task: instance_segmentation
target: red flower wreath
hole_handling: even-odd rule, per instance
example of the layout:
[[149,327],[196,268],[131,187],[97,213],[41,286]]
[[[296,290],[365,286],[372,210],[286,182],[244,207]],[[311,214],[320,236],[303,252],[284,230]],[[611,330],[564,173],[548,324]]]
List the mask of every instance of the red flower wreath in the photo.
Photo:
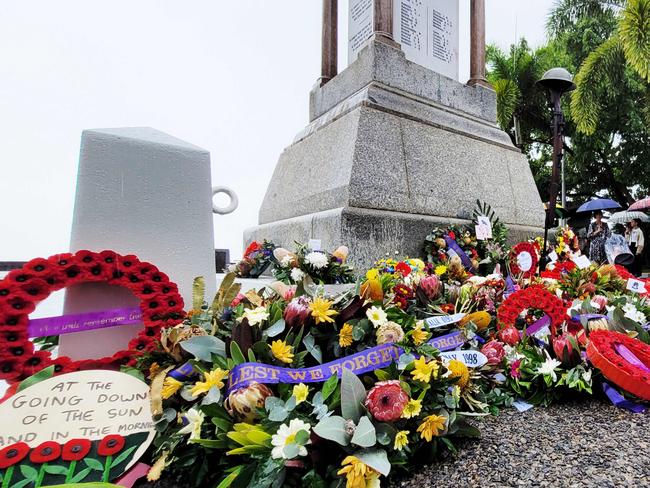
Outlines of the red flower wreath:
[[522,311],[529,308],[541,310],[549,317],[551,321],[550,328],[553,336],[557,336],[557,330],[566,319],[566,308],[564,302],[559,298],[540,285],[534,285],[527,288],[512,293],[500,306],[497,313],[497,317],[500,324],[500,328],[505,328],[509,326],[514,326],[517,318]]
[[[539,258],[538,259],[537,248],[534,244],[527,242],[522,242],[515,245],[510,252],[510,267],[512,274],[516,275],[523,273],[524,278],[529,278],[535,275],[536,270]],[[531,257],[531,266],[529,270],[525,271],[521,270],[517,258],[522,253],[528,253]]]
[[616,349],[616,345],[623,345],[643,364],[650,369],[650,345],[621,333],[607,330],[596,330],[590,333],[587,349],[587,354],[593,365],[601,371],[605,377],[625,390],[645,400],[650,400],[650,372],[626,360]]
[[[19,269],[11,271],[0,283],[0,378],[12,382],[17,382],[51,365],[55,365],[55,375],[83,369],[101,368],[106,366],[125,363],[152,349],[159,337],[161,328],[175,325],[181,322],[184,316],[182,299],[175,284],[152,264],[140,261],[135,255],[123,256],[109,250],[98,253],[83,250],[74,254],[68,253],[56,255],[47,259],[35,258]],[[74,361],[66,357],[52,358],[48,351],[35,351],[32,341],[27,340],[28,315],[35,309],[37,303],[48,297],[52,292],[83,282],[100,282],[128,288],[139,299],[143,315],[144,328],[130,344],[127,350],[120,351],[109,357],[94,360]]]

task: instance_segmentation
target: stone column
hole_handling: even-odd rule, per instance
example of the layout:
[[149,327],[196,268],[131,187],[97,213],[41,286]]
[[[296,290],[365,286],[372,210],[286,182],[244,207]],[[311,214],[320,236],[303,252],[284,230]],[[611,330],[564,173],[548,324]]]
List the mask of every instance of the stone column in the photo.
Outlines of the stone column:
[[386,40],[394,42],[393,35],[393,0],[374,0],[373,29],[375,38],[379,40]]
[[321,68],[320,87],[337,75],[338,41],[338,0],[323,0],[322,29],[322,49]]
[[485,0],[471,0],[470,13],[470,29],[471,33],[470,48],[470,78],[468,82],[469,85],[479,85],[492,88],[486,78],[485,67],[486,61],[485,50]]

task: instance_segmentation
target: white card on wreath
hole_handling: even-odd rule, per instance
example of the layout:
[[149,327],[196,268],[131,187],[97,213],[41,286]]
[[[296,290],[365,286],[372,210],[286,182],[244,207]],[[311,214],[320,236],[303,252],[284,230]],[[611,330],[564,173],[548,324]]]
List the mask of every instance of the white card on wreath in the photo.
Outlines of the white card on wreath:
[[321,251],[321,248],[322,244],[320,239],[310,239],[308,243],[308,247],[313,251]]
[[588,257],[584,255],[579,255],[581,256],[576,256],[572,258],[573,262],[581,269],[585,269],[587,268],[592,264]]
[[481,215],[477,217],[477,219],[478,225],[486,228],[487,238],[492,238],[492,225],[489,218],[485,215]]
[[647,291],[645,287],[645,282],[641,280],[638,280],[633,278],[629,278],[627,282],[627,290],[629,290],[636,293],[644,293]]

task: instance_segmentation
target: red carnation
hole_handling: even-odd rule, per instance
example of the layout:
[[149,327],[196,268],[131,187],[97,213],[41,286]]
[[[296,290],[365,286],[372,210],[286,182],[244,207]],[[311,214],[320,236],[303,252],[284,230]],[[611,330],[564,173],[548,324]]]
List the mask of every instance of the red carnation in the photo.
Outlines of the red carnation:
[[30,450],[29,446],[25,442],[20,442],[15,444],[10,445],[0,450],[0,469],[5,469],[18,463],[22,461],[26,457]]
[[252,253],[260,250],[261,246],[258,242],[254,241],[249,244],[244,253],[244,258],[248,258]]
[[63,446],[62,453],[62,459],[65,461],[78,461],[84,458],[90,451],[92,444],[90,440],[86,439],[71,439]]
[[113,435],[108,435],[101,440],[97,449],[98,454],[101,456],[112,456],[122,450],[125,444],[125,439],[120,435],[115,434]]
[[410,266],[404,262],[399,262],[396,267],[396,271],[397,271],[404,277],[408,276],[411,272],[412,270]]
[[402,388],[399,381],[395,380],[377,382],[374,387],[369,392],[365,401],[365,405],[376,420],[387,422],[397,421],[400,417],[403,410],[409,400],[408,394]]
[[454,232],[449,230],[448,235],[450,238],[455,240],[456,238],[456,236]]
[[501,341],[509,345],[513,346],[519,343],[520,338],[519,331],[515,327],[510,325],[503,328],[499,331],[498,335]]
[[9,381],[15,380],[21,377],[23,373],[23,368],[22,363],[20,359],[9,357],[0,358],[0,379],[3,379]]
[[36,464],[41,464],[50,462],[56,460],[61,454],[61,446],[57,443],[53,441],[45,441],[38,446],[34,449],[32,451],[29,456],[30,461]]

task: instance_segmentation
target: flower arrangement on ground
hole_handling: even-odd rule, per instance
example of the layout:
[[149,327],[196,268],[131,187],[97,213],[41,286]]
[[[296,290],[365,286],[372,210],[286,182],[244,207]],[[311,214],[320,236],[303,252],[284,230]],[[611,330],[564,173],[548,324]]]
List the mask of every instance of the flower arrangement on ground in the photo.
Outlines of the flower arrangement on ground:
[[276,248],[274,252],[274,264],[273,275],[280,281],[286,284],[296,284],[301,283],[306,279],[318,284],[338,284],[353,283],[355,278],[353,268],[346,264],[349,253],[348,247],[341,246],[331,253],[321,250],[314,250],[303,244],[298,244],[294,252],[283,248]]

